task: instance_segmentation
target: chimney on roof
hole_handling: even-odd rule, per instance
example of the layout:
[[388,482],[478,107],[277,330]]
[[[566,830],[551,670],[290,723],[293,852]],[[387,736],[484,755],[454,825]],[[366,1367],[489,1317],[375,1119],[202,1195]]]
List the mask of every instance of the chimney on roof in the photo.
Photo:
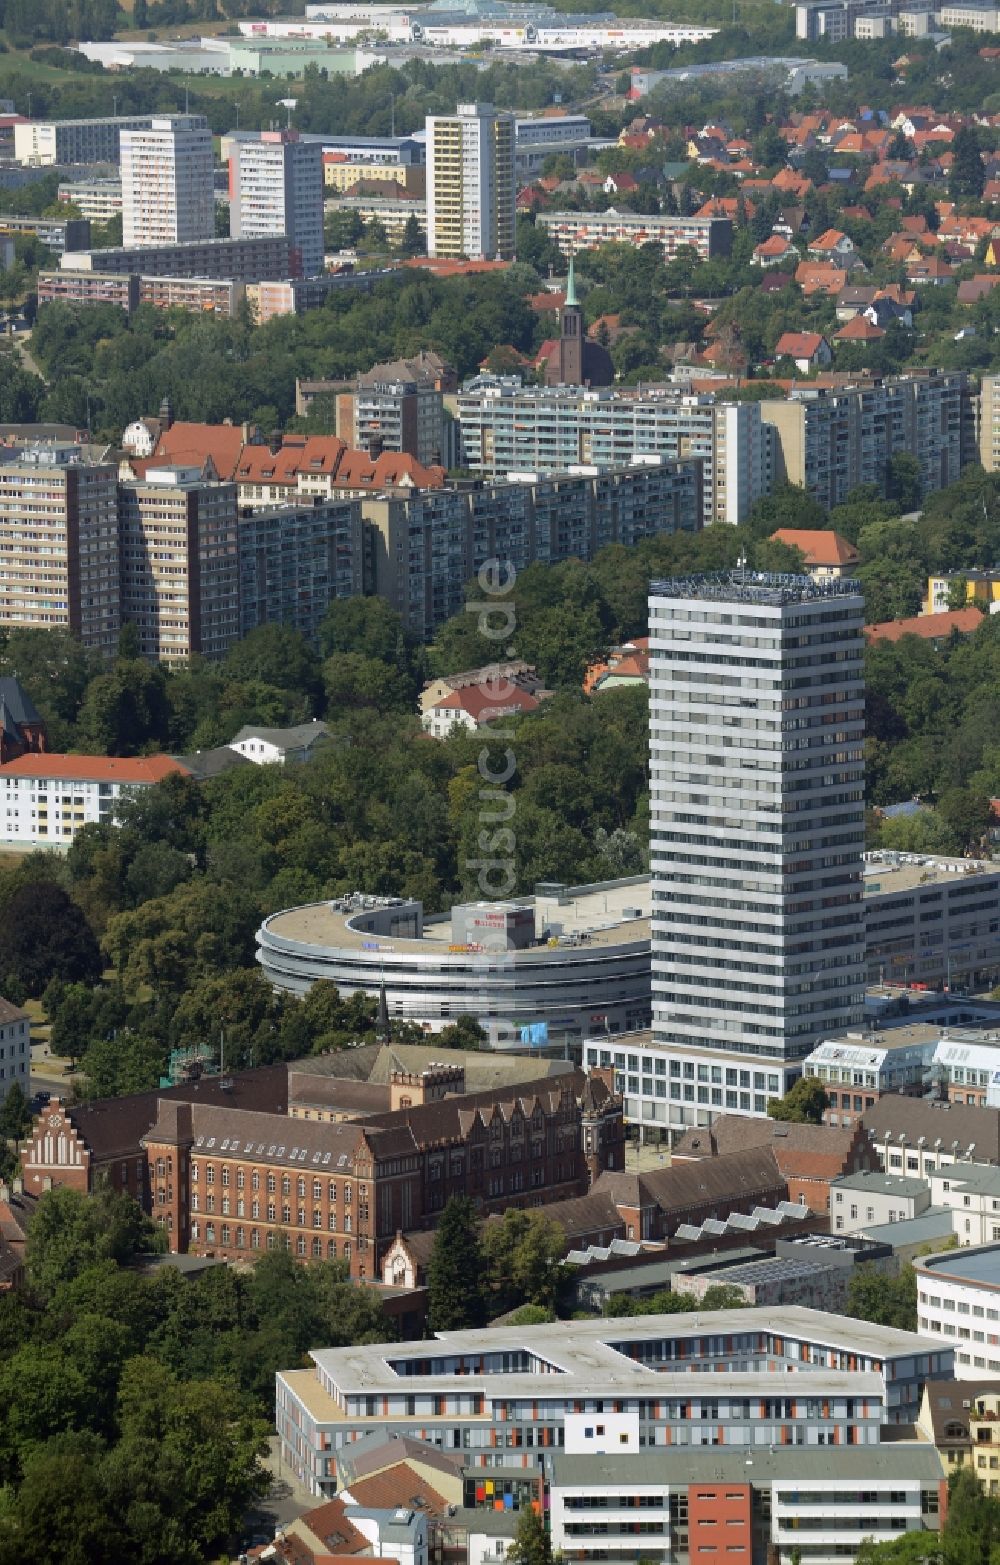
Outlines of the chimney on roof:
[[280,431],[273,431],[269,437],[268,442],[269,449],[271,453],[276,455],[280,451],[282,444],[282,437]]
[[172,405],[168,396],[164,396],[161,403],[159,413],[159,422],[163,431],[170,429],[174,421]]
[[380,457],[384,450],[384,440],[381,434],[373,432],[369,438],[368,447],[368,454],[373,463]]

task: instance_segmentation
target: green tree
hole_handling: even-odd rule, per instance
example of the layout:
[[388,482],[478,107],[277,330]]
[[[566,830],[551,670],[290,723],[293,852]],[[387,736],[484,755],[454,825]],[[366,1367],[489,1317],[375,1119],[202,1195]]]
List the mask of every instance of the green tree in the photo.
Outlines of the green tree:
[[881,1272],[873,1265],[864,1265],[855,1269],[849,1282],[846,1313],[859,1319],[914,1332],[917,1327],[917,1292],[916,1275],[912,1266],[906,1265],[895,1278]]
[[26,1137],[32,1125],[32,1117],[28,1101],[19,1082],[14,1081],[8,1089],[0,1105],[0,1143],[7,1141],[20,1141]]
[[953,156],[949,185],[949,193],[954,201],[966,200],[979,201],[982,197],[985,181],[985,172],[978,135],[972,126],[962,126],[955,134],[951,148]]
[[42,1194],[29,1223],[26,1256],[28,1276],[33,1289],[44,1299],[91,1264],[106,1258],[121,1262],[155,1247],[155,1235],[151,1225],[134,1199],[103,1185],[90,1195],[62,1186]]
[[953,612],[965,609],[969,602],[969,585],[968,578],[964,575],[960,575],[953,578],[949,583],[947,597],[947,609]]
[[318,656],[301,633],[286,625],[273,623],[257,627],[230,648],[222,664],[224,676],[249,684],[253,682],[298,692],[306,697],[314,711],[321,692],[320,663]]
[[175,1518],[179,1534],[195,1543],[201,1557],[217,1554],[219,1544],[240,1524],[249,1503],[264,1491],[267,1480],[259,1458],[265,1453],[267,1428],[225,1384],[212,1379],[180,1382],[166,1366],[148,1358],[132,1358],[124,1368],[119,1396],[120,1441],[109,1466],[108,1484],[113,1513],[133,1516],[136,1498]]
[[509,1565],[552,1565],[553,1557],[551,1543],[539,1511],[533,1505],[521,1509],[514,1539],[508,1548],[505,1558]]
[[415,214],[410,214],[405,223],[401,236],[399,248],[402,255],[408,257],[414,257],[425,254],[427,248],[425,235]]
[[429,1266],[428,1324],[433,1331],[478,1327],[485,1324],[487,1312],[484,1291],[484,1260],[475,1210],[469,1197],[455,1196],[448,1202],[435,1235]]
[[936,809],[938,815],[952,834],[960,853],[975,853],[981,851],[992,822],[992,808],[990,798],[985,795],[977,795],[967,788],[953,787],[945,790],[938,799]]
[[901,511],[905,513],[915,510],[921,505],[924,491],[922,470],[919,461],[911,452],[899,452],[890,459],[889,466],[887,490],[889,499],[897,502]]
[[772,1119],[790,1122],[820,1124],[824,1112],[828,1106],[828,1097],[821,1083],[817,1078],[804,1076],[797,1079],[782,1098],[773,1098],[768,1101],[767,1112]]
[[0,1511],[0,1565],[18,1565],[29,1559],[36,1565],[100,1565],[111,1559],[125,1561],[124,1542],[116,1518],[108,1512],[100,1474],[103,1444],[90,1433],[54,1433],[52,1437],[25,1454],[23,1477],[19,1488]]
[[555,1303],[562,1260],[567,1248],[565,1234],[559,1224],[539,1213],[512,1207],[500,1218],[491,1219],[484,1226],[481,1242],[492,1300],[491,1313],[501,1314],[526,1303],[551,1309]]
[[49,880],[19,887],[0,909],[0,987],[9,992],[8,980],[13,979],[27,996],[39,996],[54,977],[70,982],[94,982],[99,978],[102,967],[99,946],[80,908],[61,887]]
[[435,1045],[462,1050],[478,1050],[489,1036],[474,1016],[462,1014],[435,1036]]

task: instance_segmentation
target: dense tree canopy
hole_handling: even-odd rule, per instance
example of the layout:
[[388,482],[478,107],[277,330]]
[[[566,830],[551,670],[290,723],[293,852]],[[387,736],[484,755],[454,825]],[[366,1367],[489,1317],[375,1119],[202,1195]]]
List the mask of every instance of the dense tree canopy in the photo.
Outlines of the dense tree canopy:
[[274,1370],[301,1364],[313,1345],[389,1340],[391,1331],[374,1291],[348,1282],[341,1263],[298,1264],[284,1248],[263,1255],[248,1273],[220,1266],[189,1280],[168,1267],[148,1273],[123,1264],[149,1245],[151,1226],[128,1198],[103,1190],[91,1197],[61,1188],[43,1196],[29,1228],[28,1291],[0,1295],[0,1562],[4,1565],[120,1562],[126,1565],[194,1565],[222,1554],[268,1480],[261,1463],[273,1414]]
[[437,1228],[428,1269],[428,1326],[434,1332],[485,1325],[487,1311],[484,1284],[484,1257],[475,1210],[470,1198],[454,1196],[447,1204]]

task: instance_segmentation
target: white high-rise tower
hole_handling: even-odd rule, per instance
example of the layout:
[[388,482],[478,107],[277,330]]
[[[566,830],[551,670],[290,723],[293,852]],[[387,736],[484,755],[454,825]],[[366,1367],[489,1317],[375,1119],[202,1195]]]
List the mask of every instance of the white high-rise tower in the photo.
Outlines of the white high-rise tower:
[[766,1099],[784,1092],[815,1040],[857,1025],[863,1018],[865,934],[861,903],[864,833],[862,598],[856,582],[736,572],[652,583],[650,601],[651,697],[651,841],[653,896],[653,1045],[669,1052],[673,1125],[706,1124],[719,1111],[766,1112]]
[[120,157],[122,184],[123,242],[126,247],[212,239],[215,232],[215,209],[212,137],[203,114],[154,116],[148,129],[123,129],[120,136]]
[[323,153],[320,144],[302,141],[295,129],[262,132],[258,139],[240,142],[235,148],[230,163],[230,231],[233,237],[246,238],[286,234],[291,244],[292,273],[296,276],[315,277],[324,271]]
[[514,117],[487,104],[461,104],[453,115],[427,117],[427,250],[430,257],[481,259],[510,259],[514,256],[515,228]]

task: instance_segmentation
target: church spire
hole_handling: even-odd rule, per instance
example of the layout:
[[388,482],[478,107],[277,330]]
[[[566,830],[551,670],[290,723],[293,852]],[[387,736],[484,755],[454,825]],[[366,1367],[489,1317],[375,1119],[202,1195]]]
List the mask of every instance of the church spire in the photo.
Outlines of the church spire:
[[380,986],[378,1008],[376,1022],[376,1038],[379,1043],[386,1044],[390,1041],[391,1032],[385,985],[383,980]]
[[574,307],[578,306],[575,281],[575,264],[574,259],[571,255],[569,263],[565,303],[566,307]]

